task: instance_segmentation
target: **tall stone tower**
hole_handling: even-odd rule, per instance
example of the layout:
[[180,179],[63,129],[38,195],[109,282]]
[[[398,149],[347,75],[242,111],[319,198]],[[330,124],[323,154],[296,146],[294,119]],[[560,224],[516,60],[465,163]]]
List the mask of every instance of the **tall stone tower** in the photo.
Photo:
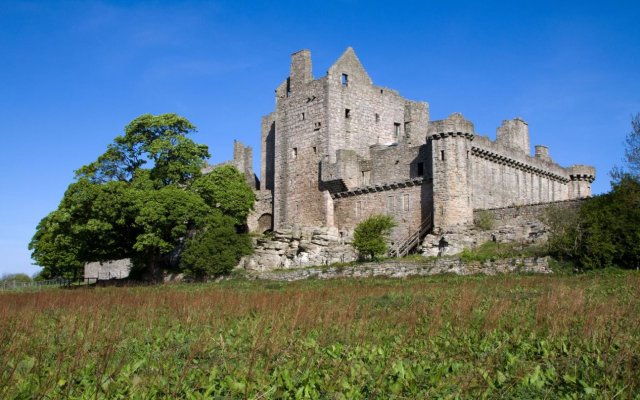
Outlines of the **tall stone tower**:
[[464,119],[463,114],[455,113],[444,120],[432,121],[429,127],[428,139],[431,143],[433,176],[433,225],[436,230],[456,225],[467,224],[473,220],[473,208],[471,200],[470,164],[471,142],[474,136],[474,128],[472,123]]

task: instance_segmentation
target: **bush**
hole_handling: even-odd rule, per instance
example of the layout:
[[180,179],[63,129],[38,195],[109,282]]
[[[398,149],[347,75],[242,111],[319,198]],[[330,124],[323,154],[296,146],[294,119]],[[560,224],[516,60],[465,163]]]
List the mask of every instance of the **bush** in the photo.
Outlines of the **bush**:
[[485,210],[481,210],[476,213],[476,218],[474,218],[474,225],[479,229],[487,231],[493,229],[494,225],[494,219],[491,213]]
[[354,239],[353,244],[361,258],[366,258],[375,259],[380,255],[384,254],[387,250],[387,245],[386,240],[391,230],[396,225],[392,217],[384,215],[374,215],[359,223],[354,232]]
[[187,275],[201,281],[208,277],[217,276],[229,273],[238,263],[241,257],[252,252],[251,240],[248,234],[237,233],[233,218],[215,212],[206,227],[192,238],[187,241],[186,248],[182,254],[180,264]]

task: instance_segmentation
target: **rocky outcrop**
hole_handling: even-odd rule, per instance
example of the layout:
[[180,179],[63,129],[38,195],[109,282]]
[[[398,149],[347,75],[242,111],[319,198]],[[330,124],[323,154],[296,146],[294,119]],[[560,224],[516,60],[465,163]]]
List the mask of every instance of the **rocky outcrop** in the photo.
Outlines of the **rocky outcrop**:
[[336,228],[297,228],[289,230],[284,229],[275,231],[271,237],[261,237],[255,239],[253,255],[243,258],[238,266],[249,271],[268,271],[276,269],[288,269],[353,261],[358,257],[352,246],[348,243],[346,238],[342,238]]
[[426,236],[422,243],[422,254],[428,257],[432,256],[455,255],[460,253],[465,249],[472,249],[489,241],[500,243],[516,243],[531,244],[544,243],[548,238],[548,227],[538,218],[530,215],[499,219],[490,211],[486,211],[493,220],[494,227],[490,229],[482,229],[476,226],[454,226]]
[[280,281],[294,281],[306,279],[362,278],[373,277],[405,278],[412,276],[424,276],[449,273],[459,275],[483,274],[490,275],[518,272],[548,274],[552,272],[548,264],[548,258],[520,258],[489,261],[484,263],[476,262],[465,263],[458,259],[447,258],[427,259],[423,261],[414,262],[402,260],[393,260],[377,263],[369,263],[344,267],[314,268],[272,271],[253,271],[248,274],[249,279],[275,280]]

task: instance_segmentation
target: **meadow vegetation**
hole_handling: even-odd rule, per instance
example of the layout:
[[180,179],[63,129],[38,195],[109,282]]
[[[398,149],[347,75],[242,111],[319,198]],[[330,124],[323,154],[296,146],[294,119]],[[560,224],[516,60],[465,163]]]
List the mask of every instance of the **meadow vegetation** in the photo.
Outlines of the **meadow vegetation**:
[[456,277],[442,276],[400,280],[385,279],[312,281],[289,283],[232,280],[220,283],[120,288],[104,288],[44,291],[36,293],[0,293],[0,398],[175,398],[194,399],[217,398],[469,398],[635,398],[640,390],[640,273],[613,269],[574,276],[541,276],[525,275]]

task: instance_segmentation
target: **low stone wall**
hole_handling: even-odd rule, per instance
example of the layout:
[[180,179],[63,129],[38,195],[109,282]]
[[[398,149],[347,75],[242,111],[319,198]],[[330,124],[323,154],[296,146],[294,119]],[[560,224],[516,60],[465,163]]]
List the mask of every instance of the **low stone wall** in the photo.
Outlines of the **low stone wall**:
[[345,267],[311,268],[303,269],[255,272],[250,272],[248,277],[252,279],[283,281],[294,281],[306,279],[364,278],[371,277],[405,278],[412,276],[425,276],[449,273],[459,275],[483,274],[490,275],[518,272],[548,274],[552,272],[548,264],[548,258],[520,258],[491,261],[483,263],[477,262],[465,263],[458,259],[440,258],[414,262],[398,260],[393,260],[377,263],[370,263]]
[[130,258],[100,262],[99,261],[86,263],[84,267],[84,278],[87,279],[106,280],[111,279],[123,279],[129,276],[132,265]]
[[546,242],[549,234],[548,227],[544,221],[545,211],[550,207],[557,207],[563,209],[577,209],[585,199],[576,199],[557,202],[518,206],[513,206],[491,209],[480,209],[474,210],[474,221],[481,220],[488,213],[493,226],[489,229],[483,229],[475,225],[461,226],[452,226],[438,232],[427,235],[423,241],[421,251],[424,256],[436,256],[457,255],[465,249],[473,249],[489,241],[501,243],[509,243],[540,244]]

